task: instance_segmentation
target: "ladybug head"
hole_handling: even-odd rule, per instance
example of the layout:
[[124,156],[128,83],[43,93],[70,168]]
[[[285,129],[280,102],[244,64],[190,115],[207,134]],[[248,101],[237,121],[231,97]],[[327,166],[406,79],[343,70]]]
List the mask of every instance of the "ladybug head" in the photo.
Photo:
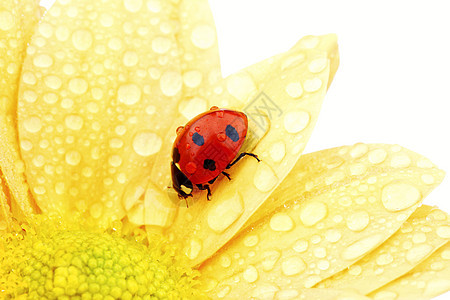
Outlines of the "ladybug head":
[[[183,172],[179,169],[177,165],[172,161],[171,164],[171,170],[173,187],[178,194],[179,198],[183,198],[185,199],[188,197],[192,196],[193,185],[192,183]],[[190,191],[187,194],[186,191]]]

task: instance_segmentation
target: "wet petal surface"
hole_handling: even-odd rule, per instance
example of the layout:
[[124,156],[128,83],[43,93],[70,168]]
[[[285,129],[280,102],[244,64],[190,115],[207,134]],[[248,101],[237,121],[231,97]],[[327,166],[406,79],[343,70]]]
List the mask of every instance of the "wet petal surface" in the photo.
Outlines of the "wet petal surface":
[[[21,219],[25,216],[29,216],[38,209],[30,196],[25,180],[23,163],[20,156],[17,133],[16,112],[17,104],[18,82],[26,47],[41,15],[41,10],[37,0],[25,0],[21,1],[5,0],[0,3],[0,159],[0,187],[8,196],[9,201],[4,200],[0,196],[0,227],[6,227],[7,215],[4,211],[7,206],[15,213],[16,217]],[[27,94],[28,99],[33,99],[37,96],[33,91]]]
[[370,294],[368,295],[375,300],[409,300],[430,299],[444,293],[450,291],[450,244],[447,243],[437,251],[407,274],[395,280]]
[[[204,193],[196,193],[188,209],[180,208],[174,223],[168,230],[168,234],[178,241],[186,241],[185,250],[193,265],[198,264],[210,256],[237,233],[255,211],[286,176],[301,154],[316,122],[322,101],[332,74],[330,68],[338,60],[336,39],[334,35],[318,37],[308,37],[303,41],[313,39],[317,42],[311,48],[300,41],[300,46],[271,61],[264,61],[259,65],[253,66],[250,72],[244,70],[230,76],[216,85],[211,96],[211,104],[235,108],[244,111],[249,119],[249,143],[243,146],[243,151],[250,151],[262,158],[260,163],[251,158],[244,159],[230,170],[231,181],[219,179],[212,187],[212,195],[211,202],[204,201]],[[298,90],[292,91],[292,84],[303,86],[301,95]],[[292,61],[291,57],[296,55],[302,59]],[[239,208],[235,211],[231,206]]]
[[[292,173],[273,194],[267,204],[273,212],[254,222],[238,237],[222,248],[216,255],[201,266],[201,272],[210,278],[210,295],[215,295],[225,288],[230,287],[227,296],[231,298],[241,294],[249,295],[260,285],[269,283],[277,286],[280,290],[312,287],[322,280],[350,266],[381,244],[390,236],[395,233],[420,203],[422,199],[442,180],[443,172],[434,167],[429,161],[417,154],[397,146],[356,144],[357,145],[326,150],[302,156]],[[398,155],[408,156],[412,164],[399,170],[392,167],[391,162]],[[384,160],[379,159],[374,163],[370,161],[373,152],[385,151]],[[433,183],[423,181],[423,174],[433,178]]]
[[446,213],[438,209],[423,205],[419,207],[394,235],[389,238],[386,242],[349,268],[320,283],[317,287],[324,287],[328,288],[337,287],[344,289],[349,288],[355,289],[362,294],[367,294],[401,276],[409,271],[437,250],[444,244],[449,241],[450,237],[441,232],[449,229],[450,221]]

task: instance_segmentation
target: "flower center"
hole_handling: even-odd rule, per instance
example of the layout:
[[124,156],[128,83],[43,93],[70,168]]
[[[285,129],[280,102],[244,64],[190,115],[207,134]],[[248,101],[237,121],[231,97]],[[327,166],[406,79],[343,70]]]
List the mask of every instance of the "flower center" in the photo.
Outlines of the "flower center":
[[[39,230],[20,230],[0,237],[0,298],[17,297],[25,294],[31,299],[42,298],[54,299],[58,298],[105,299],[167,299],[196,298],[200,294],[195,287],[197,272],[187,267],[177,256],[173,245],[156,241],[147,246],[136,241],[105,232],[93,232],[83,229],[78,230],[39,228]],[[38,225],[48,227],[52,225],[42,223]]]

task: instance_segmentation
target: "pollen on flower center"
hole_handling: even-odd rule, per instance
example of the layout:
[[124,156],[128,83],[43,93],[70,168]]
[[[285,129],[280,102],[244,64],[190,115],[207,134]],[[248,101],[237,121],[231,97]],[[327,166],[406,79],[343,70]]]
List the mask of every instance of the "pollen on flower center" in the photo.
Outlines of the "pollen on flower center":
[[[31,230],[26,232],[19,230],[0,238],[0,298],[17,297],[21,295],[26,295],[31,299],[45,298],[49,299],[66,298],[99,299],[167,299],[196,298],[200,296],[198,291],[194,288],[196,272],[184,266],[174,253],[175,248],[159,241],[147,246],[134,240],[121,237],[117,234],[113,234],[102,232],[90,232],[84,229],[74,230]],[[39,224],[44,227],[49,225]]]

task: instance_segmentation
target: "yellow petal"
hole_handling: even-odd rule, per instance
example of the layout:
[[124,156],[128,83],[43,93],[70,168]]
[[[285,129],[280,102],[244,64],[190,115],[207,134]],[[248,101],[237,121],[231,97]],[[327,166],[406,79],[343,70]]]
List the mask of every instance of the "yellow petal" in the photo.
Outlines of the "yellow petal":
[[[437,251],[407,274],[397,279],[368,295],[373,299],[376,300],[417,300],[430,299],[444,293],[450,291],[450,244],[449,242]],[[447,237],[448,235],[448,228],[447,230]]]
[[450,220],[445,212],[431,207],[423,205],[417,209],[395,234],[379,247],[356,263],[348,269],[344,270],[320,283],[317,287],[348,289],[352,288],[363,294],[367,294],[388,283],[406,273],[424,260],[449,240],[450,236],[440,233],[445,230],[449,230]]
[[[25,0],[21,1],[5,0],[0,3],[0,158],[0,174],[4,178],[3,186],[10,190],[11,196],[10,202],[12,208],[15,212],[16,218],[21,218],[29,215],[38,210],[29,192],[25,179],[23,164],[20,157],[17,133],[16,114],[17,104],[18,82],[20,71],[25,54],[25,50],[31,36],[40,17],[41,11],[39,5],[39,1],[33,0]],[[29,93],[28,97],[34,97],[35,93]]]
[[[218,285],[210,291],[210,295],[215,295],[226,286],[230,287],[228,297],[233,298],[264,283],[276,285],[281,289],[308,288],[353,264],[381,244],[399,228],[420,203],[422,199],[442,180],[443,173],[421,156],[398,146],[358,144],[352,147],[347,146],[318,152],[302,156],[293,171],[273,194],[266,203],[276,203],[276,208],[266,205],[273,211],[266,210],[267,215],[247,228],[236,238],[220,249],[216,255],[201,266],[202,275]],[[392,162],[400,155],[410,160],[410,166],[393,167]]]
[[[44,212],[58,211],[66,217],[78,212],[87,218],[94,218],[103,226],[111,220],[124,217],[125,211],[122,197],[126,187],[136,179],[150,175],[153,159],[161,148],[163,136],[171,124],[169,120],[181,95],[182,81],[179,64],[179,51],[175,37],[178,24],[172,17],[175,10],[173,4],[166,1],[74,1],[60,0],[47,12],[29,46],[21,78],[18,113],[20,138],[22,155],[26,164],[27,177],[36,200]],[[158,47],[155,51],[155,43],[165,43],[164,51]],[[36,97],[27,97],[32,92],[36,93]]]
[[[185,250],[193,265],[197,265],[206,259],[236,234],[254,212],[267,198],[289,172],[301,154],[316,122],[322,101],[326,92],[330,75],[330,52],[337,60],[335,36],[314,37],[317,42],[313,47],[300,47],[271,62],[263,62],[261,66],[263,70],[271,70],[271,74],[260,75],[256,81],[248,71],[242,71],[227,78],[216,86],[211,94],[212,104],[237,108],[245,112],[249,118],[250,138],[257,143],[250,148],[243,148],[258,155],[262,160],[259,164],[253,159],[245,159],[230,170],[231,181],[219,179],[212,187],[212,202],[205,201],[205,193],[196,193],[188,209],[180,208],[174,224],[169,227],[169,233],[174,239],[185,243]],[[286,64],[287,59],[295,54],[302,56],[304,60]],[[252,69],[259,70],[257,66]]]

